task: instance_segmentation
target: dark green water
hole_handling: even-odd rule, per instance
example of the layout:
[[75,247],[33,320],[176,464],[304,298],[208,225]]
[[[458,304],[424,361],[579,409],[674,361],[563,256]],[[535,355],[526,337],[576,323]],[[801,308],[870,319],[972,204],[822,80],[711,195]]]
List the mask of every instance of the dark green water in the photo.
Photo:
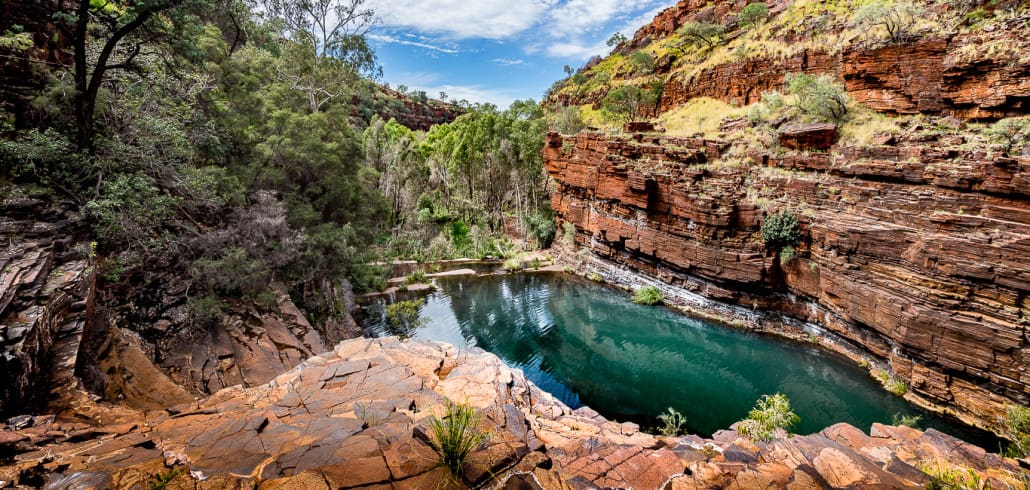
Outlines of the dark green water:
[[428,297],[420,313],[427,323],[411,332],[398,332],[385,324],[382,305],[369,305],[365,326],[372,335],[400,334],[422,339],[444,341],[461,347],[478,346],[499,356],[511,366],[521,368],[529,379],[573,408],[588,405],[610,419],[635,421],[648,427],[670,405],[686,415],[690,432],[707,435],[741,420],[762,394],[785,393],[802,420],[795,433],[813,433],[837,422],[847,422],[867,431],[873,422],[891,423],[893,414],[921,415],[920,428],[932,427],[997,451],[997,442],[991,435],[926,412],[885,391],[865,371],[837,355],[818,348],[730,328],[688,317],[667,308],[634,305],[626,294],[565,274],[523,274],[476,278],[452,278],[437,280],[439,289]]

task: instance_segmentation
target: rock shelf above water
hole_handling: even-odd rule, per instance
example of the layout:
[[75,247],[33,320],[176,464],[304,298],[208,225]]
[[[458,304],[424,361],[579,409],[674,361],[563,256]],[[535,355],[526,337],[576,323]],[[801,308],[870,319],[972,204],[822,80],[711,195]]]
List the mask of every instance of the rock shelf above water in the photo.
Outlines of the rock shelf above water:
[[385,338],[346,340],[330,352],[315,356],[261,387],[229,387],[208,398],[157,412],[139,413],[135,421],[121,417],[117,424],[96,426],[54,416],[18,418],[0,432],[0,488],[13,485],[85,488],[136,488],[162,475],[171,479],[171,488],[442,488],[451,483],[428,440],[427,419],[441,413],[447,399],[470,404],[482,413],[491,438],[472,453],[465,467],[465,485],[510,488],[819,488],[867,486],[920,488],[930,480],[921,469],[971,470],[998,486],[1018,479],[1018,464],[936,431],[874,425],[870,435],[843,423],[813,435],[780,438],[755,447],[730,429],[705,440],[695,436],[660,438],[641,432],[635,424],[610,422],[586,407],[573,411],[526,380],[521,371],[510,369],[492,354],[476,349],[464,352],[442,343]]

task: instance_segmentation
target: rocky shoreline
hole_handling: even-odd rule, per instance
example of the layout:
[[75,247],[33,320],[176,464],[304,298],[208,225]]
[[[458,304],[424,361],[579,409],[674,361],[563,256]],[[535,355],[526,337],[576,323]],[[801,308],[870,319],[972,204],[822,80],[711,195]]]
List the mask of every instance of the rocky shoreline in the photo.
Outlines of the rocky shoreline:
[[[999,489],[1028,476],[1015,460],[1004,458],[936,431],[874,425],[869,434],[842,423],[812,435],[792,436],[781,434],[770,443],[752,444],[732,430],[719,431],[710,440],[694,436],[658,437],[641,432],[635,424],[609,421],[586,407],[573,411],[525,379],[521,371],[508,368],[498,357],[475,348],[464,352],[443,343],[383,338],[348,340],[258,387],[228,387],[202,400],[148,412],[110,411],[108,424],[87,424],[73,414],[14,418],[0,430],[0,487],[95,488],[135,488],[160,480],[172,488],[238,489],[333,488],[444,488],[449,487],[571,489],[594,488],[840,488],[844,487],[921,488],[941,472],[975,476]],[[482,427],[491,437],[471,454],[460,483],[440,466],[426,426],[429,416],[441,414],[446,400],[467,403],[484,415]]]

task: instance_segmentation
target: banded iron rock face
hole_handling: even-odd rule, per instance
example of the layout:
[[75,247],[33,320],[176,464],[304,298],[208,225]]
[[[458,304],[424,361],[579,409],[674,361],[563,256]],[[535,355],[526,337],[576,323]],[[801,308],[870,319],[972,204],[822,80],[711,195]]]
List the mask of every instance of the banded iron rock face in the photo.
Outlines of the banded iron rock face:
[[[998,428],[1007,404],[1026,404],[1030,398],[1027,333],[1030,285],[1030,158],[1000,156],[957,148],[962,139],[945,136],[902,141],[897,147],[833,147],[830,153],[752,154],[742,163],[719,162],[726,145],[710,140],[649,135],[615,136],[585,132],[572,138],[550,133],[544,153],[547,169],[559,186],[551,201],[561,220],[576,225],[576,244],[611,262],[621,264],[718,301],[771,310],[823,326],[860,345],[890,365],[919,394],[990,427]],[[794,258],[783,264],[764,246],[760,231],[765,216],[788,207],[798,213],[803,237]]]

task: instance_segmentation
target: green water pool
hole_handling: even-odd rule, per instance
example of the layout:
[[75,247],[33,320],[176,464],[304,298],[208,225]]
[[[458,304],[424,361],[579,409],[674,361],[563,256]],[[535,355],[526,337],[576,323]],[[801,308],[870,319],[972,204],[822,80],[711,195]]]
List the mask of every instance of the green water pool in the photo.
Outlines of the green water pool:
[[997,452],[997,441],[992,435],[922,410],[883,389],[867,372],[838,355],[817,347],[735,329],[688,317],[668,308],[634,305],[625,293],[566,274],[518,274],[512,275],[440,279],[420,312],[425,324],[406,332],[386,324],[383,303],[368,305],[363,323],[370,335],[403,335],[423,339],[444,341],[463,348],[477,346],[495,354],[512,366],[522,369],[529,379],[573,408],[588,405],[610,419],[654,425],[656,416],[670,406],[686,415],[689,432],[707,436],[743,418],[762,394],[785,393],[802,421],[793,431],[807,434],[843,421],[867,431],[873,422],[890,423],[895,414],[922,416],[919,428],[933,427]]

